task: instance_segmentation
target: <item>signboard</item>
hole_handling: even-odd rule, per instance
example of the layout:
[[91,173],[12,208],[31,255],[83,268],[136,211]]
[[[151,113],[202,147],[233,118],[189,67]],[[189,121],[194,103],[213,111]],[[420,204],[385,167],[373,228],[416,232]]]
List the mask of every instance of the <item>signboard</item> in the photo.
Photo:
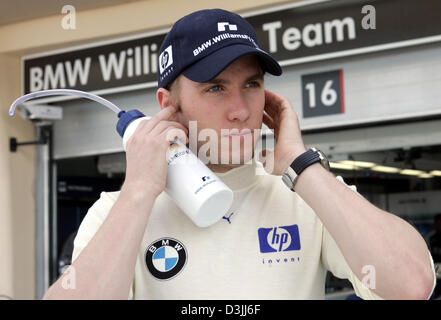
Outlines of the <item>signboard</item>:
[[344,113],[344,103],[343,80],[343,70],[337,70],[335,71],[331,71],[305,75],[301,76],[302,90],[303,118],[313,117],[334,114],[339,114]]
[[[309,1],[287,5],[244,15],[255,29],[262,49],[270,53],[282,66],[388,49],[437,41],[441,41],[441,0],[424,0],[340,1],[335,1]],[[56,88],[65,88],[85,90],[101,94],[156,86],[156,80],[158,68],[158,51],[167,30],[126,38],[53,52],[24,57],[23,62],[23,93]]]
[[440,212],[439,207],[439,200],[441,196],[441,191],[423,191],[421,192],[393,193],[388,195],[389,205],[389,211],[400,216],[414,217],[432,215],[436,214]]
[[95,91],[109,88],[126,87],[138,84],[156,83],[158,63],[158,51],[165,34],[163,34],[119,42],[111,43],[65,52],[24,60],[24,93],[57,88],[65,88],[89,91]]
[[287,65],[319,60],[340,56],[376,51],[420,43],[411,41],[417,39],[429,41],[441,41],[441,0],[424,0],[420,1],[404,0],[348,1],[335,0],[322,2],[249,17],[248,21],[255,27],[261,47],[271,54],[283,65]]

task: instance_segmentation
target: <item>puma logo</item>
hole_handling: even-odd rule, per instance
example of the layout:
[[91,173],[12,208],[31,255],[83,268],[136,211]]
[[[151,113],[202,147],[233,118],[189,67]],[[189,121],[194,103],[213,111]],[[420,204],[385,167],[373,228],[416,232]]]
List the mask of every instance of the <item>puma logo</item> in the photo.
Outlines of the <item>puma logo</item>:
[[229,224],[231,224],[230,217],[235,213],[233,212],[227,217],[228,216],[223,216],[222,218],[228,221]]

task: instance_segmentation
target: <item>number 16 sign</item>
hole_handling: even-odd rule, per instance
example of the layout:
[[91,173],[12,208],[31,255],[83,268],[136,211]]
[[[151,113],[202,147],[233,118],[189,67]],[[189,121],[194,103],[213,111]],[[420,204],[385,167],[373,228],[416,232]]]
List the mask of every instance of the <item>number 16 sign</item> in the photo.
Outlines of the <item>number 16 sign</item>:
[[344,101],[343,78],[343,69],[306,75],[301,76],[302,84],[303,118],[345,113],[344,112]]

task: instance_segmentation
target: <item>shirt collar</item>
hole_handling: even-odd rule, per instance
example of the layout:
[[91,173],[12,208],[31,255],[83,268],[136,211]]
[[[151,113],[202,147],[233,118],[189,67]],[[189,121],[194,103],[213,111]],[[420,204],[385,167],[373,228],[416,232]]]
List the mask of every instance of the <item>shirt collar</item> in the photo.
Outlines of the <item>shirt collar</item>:
[[228,187],[234,191],[239,191],[239,190],[248,188],[256,184],[261,177],[263,168],[259,168],[253,160],[251,164],[245,164],[235,168],[223,173],[215,173]]

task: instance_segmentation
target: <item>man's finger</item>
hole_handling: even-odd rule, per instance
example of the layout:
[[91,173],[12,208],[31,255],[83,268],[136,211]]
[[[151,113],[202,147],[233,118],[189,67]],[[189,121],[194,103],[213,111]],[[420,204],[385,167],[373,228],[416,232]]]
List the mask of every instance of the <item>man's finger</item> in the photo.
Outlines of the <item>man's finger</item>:
[[265,90],[265,104],[270,107],[278,109],[283,102],[284,102],[283,98],[272,92],[271,91]]
[[178,122],[173,121],[161,120],[156,126],[151,129],[150,134],[155,135],[153,136],[158,136],[160,135],[169,128],[178,128],[188,134],[188,129]]
[[149,120],[147,125],[145,126],[149,128],[149,131],[157,125],[160,121],[167,120],[177,111],[177,108],[171,105],[164,108],[156,114]]
[[264,124],[266,124],[270,129],[274,129],[275,125],[274,127],[274,121],[271,116],[270,117],[267,113],[263,113],[263,120]]
[[264,110],[273,118],[282,111],[283,107],[282,108],[282,103],[284,103],[284,101],[276,95],[270,92],[265,90],[265,105]]
[[185,131],[184,131],[180,128],[172,127],[170,127],[166,129],[164,133],[165,135],[165,139],[170,142],[174,141],[177,137],[182,143],[187,144],[188,142],[188,137]]
[[280,113],[282,110],[286,110],[291,108],[291,104],[290,103],[287,99],[272,92],[265,90],[265,110],[271,111],[276,113]]

